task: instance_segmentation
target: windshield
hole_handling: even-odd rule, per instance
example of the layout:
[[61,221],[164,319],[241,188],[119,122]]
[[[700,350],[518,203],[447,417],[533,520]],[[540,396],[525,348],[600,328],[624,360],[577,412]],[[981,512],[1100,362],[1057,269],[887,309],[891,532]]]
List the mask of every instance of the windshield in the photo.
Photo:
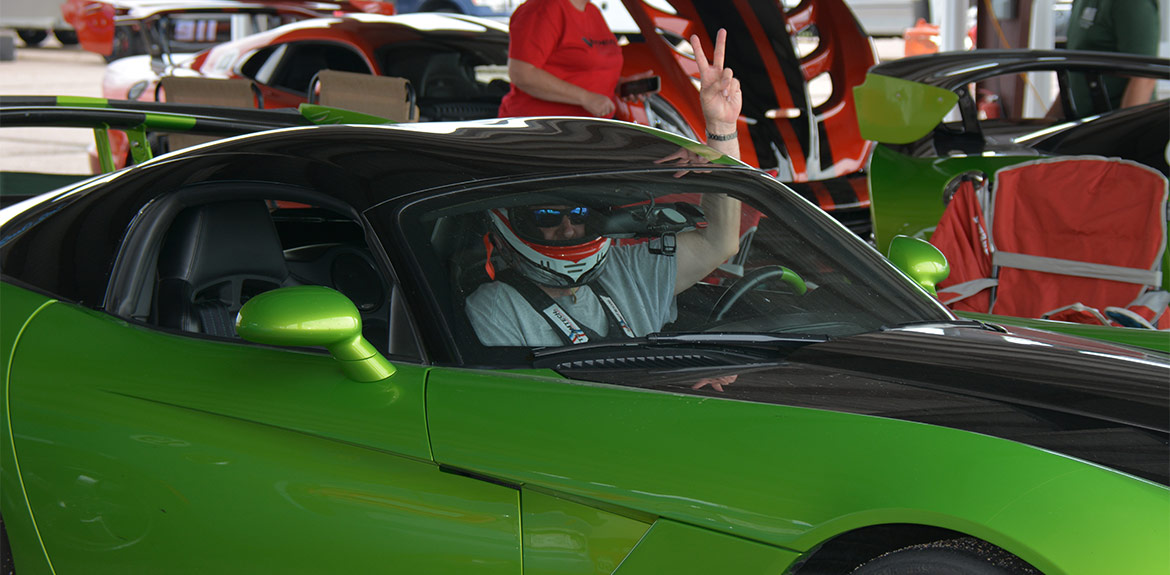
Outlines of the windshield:
[[[762,172],[714,168],[705,172],[647,171],[532,180],[484,187],[431,197],[403,210],[399,222],[440,308],[449,315],[448,325],[467,361],[496,365],[503,354],[587,343],[647,343],[650,334],[740,334],[842,337],[907,323],[953,319],[941,305],[913,285],[874,250],[813,206]],[[707,268],[695,263],[708,256],[694,242],[720,225],[714,212],[728,198],[739,200],[732,228],[739,249],[731,258]]]

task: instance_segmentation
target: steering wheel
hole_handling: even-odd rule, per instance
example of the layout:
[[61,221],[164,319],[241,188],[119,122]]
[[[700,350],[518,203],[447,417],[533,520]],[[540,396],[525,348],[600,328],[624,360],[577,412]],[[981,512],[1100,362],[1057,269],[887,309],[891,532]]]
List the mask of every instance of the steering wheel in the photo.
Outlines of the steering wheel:
[[798,295],[804,295],[807,291],[807,287],[803,279],[797,274],[788,268],[777,265],[768,265],[753,269],[732,284],[720,297],[714,305],[707,321],[721,321],[728,313],[742,298],[745,294],[766,282],[777,278],[785,283]]

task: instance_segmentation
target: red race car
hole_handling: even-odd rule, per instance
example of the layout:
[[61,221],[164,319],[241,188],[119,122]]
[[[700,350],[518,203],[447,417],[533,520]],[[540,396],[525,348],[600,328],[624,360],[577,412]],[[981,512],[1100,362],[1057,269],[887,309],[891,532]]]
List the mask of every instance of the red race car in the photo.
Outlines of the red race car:
[[[103,96],[111,99],[152,100],[165,98],[165,92],[158,90],[160,69],[168,75],[250,80],[257,93],[257,100],[266,108],[295,107],[309,100],[310,84],[322,69],[403,78],[410,81],[422,121],[457,120],[495,117],[500,100],[508,92],[507,71],[508,34],[506,26],[496,21],[452,14],[417,14],[387,16],[363,14],[300,21],[223,44],[193,55],[170,54],[154,59],[146,55],[124,58],[110,64],[103,80]],[[122,135],[113,132],[111,140],[117,158],[124,158],[128,143]]]
[[[869,201],[863,168],[872,144],[859,137],[852,93],[877,58],[871,42],[843,0],[806,0],[786,11],[773,1],[705,2],[698,0],[623,0],[630,17],[640,31],[621,33],[626,75],[651,70],[662,79],[660,92],[642,104],[619,105],[618,118],[661,128],[692,137],[705,131],[696,88],[697,69],[685,38],[695,33],[710,46],[719,27],[729,30],[726,61],[735,71],[745,92],[740,131],[742,160],[771,172],[863,236],[870,232]],[[185,59],[174,55],[168,74],[251,79],[265,108],[296,106],[309,100],[310,80],[321,69],[406,77],[416,89],[421,120],[491,118],[506,89],[507,29],[498,22],[457,15],[411,14],[385,17],[354,14],[343,17],[297,22],[216,46]],[[125,61],[112,63],[104,83],[103,96],[113,99],[154,99],[157,77],[146,61]],[[156,59],[155,70],[165,69]]]
[[246,2],[227,0],[208,0],[196,2],[177,0],[121,0],[113,1],[67,0],[60,6],[63,17],[76,30],[80,44],[86,50],[101,54],[111,61],[127,56],[147,53],[152,41],[150,35],[157,34],[177,52],[196,52],[216,44],[298,20],[356,12],[363,13],[394,14],[394,2],[371,0],[350,0],[331,2],[292,0],[253,0]]

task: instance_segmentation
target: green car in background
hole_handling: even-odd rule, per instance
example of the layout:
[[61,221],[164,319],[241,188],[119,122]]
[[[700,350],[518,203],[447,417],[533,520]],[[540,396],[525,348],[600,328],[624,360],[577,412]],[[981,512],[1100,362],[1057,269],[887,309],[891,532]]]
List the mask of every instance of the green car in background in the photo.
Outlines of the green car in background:
[[[894,238],[901,235],[929,240],[958,186],[966,180],[993,186],[997,170],[1040,159],[1070,156],[1110,156],[1146,166],[1167,176],[1168,131],[1149,127],[1170,124],[1170,100],[1096,115],[1078,114],[1066,95],[1071,73],[1096,77],[1115,75],[1167,78],[1170,73],[1170,60],[1133,55],[1068,51],[997,50],[939,54],[901,59],[872,67],[864,84],[855,88],[861,136],[877,143],[868,164],[874,242],[881,253],[889,253]],[[968,318],[1072,334],[1170,352],[1170,337],[1163,331],[1110,327],[966,312],[960,313]],[[1170,286],[1170,262],[1163,251],[1162,286]],[[1059,113],[1050,112],[1047,97],[1062,102]],[[999,98],[1008,94],[1018,95],[1016,99]]]
[[[584,118],[532,118],[432,124],[299,126],[244,135],[179,151],[0,209],[0,513],[6,533],[5,562],[18,573],[333,572],[540,574],[857,574],[939,572],[994,574],[1163,573],[1170,562],[1170,358],[1155,351],[957,318],[873,248],[775,179],[694,142],[643,126]],[[466,313],[467,297],[510,263],[485,247],[489,213],[535,206],[578,205],[597,211],[590,224],[615,245],[671,259],[672,238],[706,226],[703,198],[737,197],[746,208],[739,253],[708,277],[675,295],[661,330],[625,335],[620,329],[578,345],[493,347],[482,344]],[[6,126],[28,117],[76,123],[84,108],[25,104],[0,111]],[[939,273],[911,242],[901,262],[926,286]]]

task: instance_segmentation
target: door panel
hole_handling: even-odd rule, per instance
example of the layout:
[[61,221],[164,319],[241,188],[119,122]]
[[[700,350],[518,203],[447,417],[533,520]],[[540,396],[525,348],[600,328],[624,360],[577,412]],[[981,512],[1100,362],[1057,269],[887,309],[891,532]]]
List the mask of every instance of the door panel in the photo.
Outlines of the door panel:
[[519,573],[519,493],[514,489],[440,471],[429,457],[422,401],[425,369],[405,364],[388,380],[367,385],[346,380],[332,357],[170,335],[135,326],[97,312],[58,303],[44,310],[25,332],[15,355],[10,388],[14,442],[31,508],[55,568],[63,572],[314,572],[394,569],[414,573]]
[[601,573],[613,573],[648,530],[653,517],[635,519],[530,489],[522,489],[522,498],[524,561],[524,575],[591,575]]

